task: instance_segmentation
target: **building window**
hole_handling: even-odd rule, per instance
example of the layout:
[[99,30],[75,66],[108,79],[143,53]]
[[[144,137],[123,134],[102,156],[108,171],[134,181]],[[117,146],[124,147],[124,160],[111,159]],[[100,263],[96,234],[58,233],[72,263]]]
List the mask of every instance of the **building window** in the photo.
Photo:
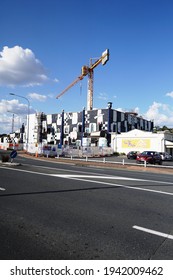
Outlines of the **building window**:
[[78,132],[82,132],[82,124],[78,124]]
[[90,133],[97,131],[96,130],[96,124],[94,123],[90,123],[89,126]]
[[64,126],[64,134],[69,134],[69,126]]
[[102,129],[103,124],[101,123],[99,123],[99,131],[103,130]]

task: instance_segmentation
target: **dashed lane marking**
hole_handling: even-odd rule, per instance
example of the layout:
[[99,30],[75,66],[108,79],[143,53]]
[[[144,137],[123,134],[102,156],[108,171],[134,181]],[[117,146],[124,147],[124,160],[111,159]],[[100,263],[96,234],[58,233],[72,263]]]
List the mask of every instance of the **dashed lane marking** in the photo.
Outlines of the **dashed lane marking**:
[[5,191],[5,188],[0,187],[0,191]]

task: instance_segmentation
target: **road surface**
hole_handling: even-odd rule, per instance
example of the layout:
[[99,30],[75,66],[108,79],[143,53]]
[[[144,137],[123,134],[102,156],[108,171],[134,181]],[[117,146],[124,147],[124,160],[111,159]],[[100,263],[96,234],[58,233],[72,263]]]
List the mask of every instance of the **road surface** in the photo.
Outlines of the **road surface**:
[[21,259],[69,259],[103,259],[116,260],[165,259],[173,259],[173,176],[156,173],[152,173],[113,169],[105,169],[94,167],[86,167],[73,164],[52,163],[47,161],[28,159],[18,157],[16,161],[21,162],[22,166],[0,166],[0,209],[1,213],[0,224],[0,259]]

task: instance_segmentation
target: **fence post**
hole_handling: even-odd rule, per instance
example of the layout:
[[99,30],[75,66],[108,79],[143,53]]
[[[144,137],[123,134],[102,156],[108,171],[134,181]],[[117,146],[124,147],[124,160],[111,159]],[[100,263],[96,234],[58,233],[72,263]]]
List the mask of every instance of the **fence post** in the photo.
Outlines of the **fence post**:
[[125,160],[123,158],[122,162],[123,166],[125,164]]
[[148,162],[144,161],[144,167],[148,166],[147,165],[146,163]]
[[104,164],[106,161],[104,157],[103,160]]

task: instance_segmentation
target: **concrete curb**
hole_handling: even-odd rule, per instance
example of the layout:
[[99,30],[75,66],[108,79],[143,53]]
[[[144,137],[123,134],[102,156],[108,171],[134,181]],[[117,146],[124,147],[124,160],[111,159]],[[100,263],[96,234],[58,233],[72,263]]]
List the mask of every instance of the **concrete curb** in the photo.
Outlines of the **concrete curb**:
[[21,166],[21,164],[19,163],[8,162],[4,162],[0,161],[0,164],[4,166],[4,165],[7,166]]

